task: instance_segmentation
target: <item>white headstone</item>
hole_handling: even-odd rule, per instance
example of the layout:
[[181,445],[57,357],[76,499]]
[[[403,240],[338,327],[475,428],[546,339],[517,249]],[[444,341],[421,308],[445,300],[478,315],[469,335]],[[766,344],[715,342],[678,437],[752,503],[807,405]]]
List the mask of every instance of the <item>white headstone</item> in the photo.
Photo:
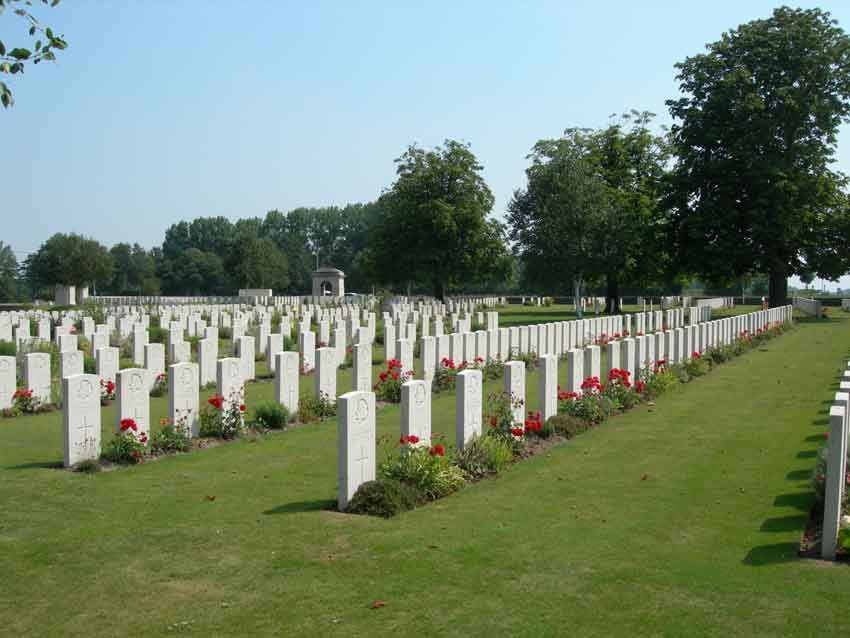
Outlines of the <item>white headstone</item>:
[[297,352],[289,351],[275,353],[275,390],[277,401],[286,408],[290,415],[294,415],[298,412],[299,390],[299,356]]
[[464,445],[470,441],[473,436],[480,436],[482,432],[483,383],[482,372],[478,370],[464,370],[456,375],[456,445],[459,450],[463,449]]
[[12,398],[16,390],[16,361],[14,356],[0,356],[0,409],[6,409],[12,406]]
[[316,397],[325,396],[332,404],[336,399],[336,390],[337,354],[335,348],[331,347],[319,348],[316,351],[316,362],[315,387]]
[[525,415],[525,394],[526,374],[525,363],[521,361],[507,361],[504,367],[504,391],[510,395],[511,405],[511,410],[514,423],[523,423]]
[[337,423],[338,433],[338,508],[345,511],[350,500],[362,484],[375,479],[376,467],[375,393],[370,392],[360,392],[354,391],[339,396],[337,409],[338,419]]
[[401,435],[405,437],[412,435],[418,436],[420,444],[430,445],[431,437],[431,395],[430,382],[423,380],[411,380],[402,384],[401,391]]
[[169,390],[169,417],[176,428],[181,426],[186,433],[196,438],[199,434],[199,394],[200,390],[199,377],[199,368],[198,364],[187,362],[170,365],[168,378]]
[[100,378],[104,383],[108,381],[115,382],[120,365],[119,360],[120,352],[118,348],[112,347],[105,347],[97,350],[95,354],[97,373]]
[[137,426],[137,433],[140,435],[144,433],[150,435],[150,402],[149,391],[150,385],[149,370],[141,368],[129,368],[118,371],[116,385],[116,394],[118,405],[116,412],[116,430],[120,431],[120,421],[128,418],[134,420]]
[[354,377],[353,383],[355,391],[366,392],[372,391],[372,347],[370,343],[361,343],[353,346],[353,364],[352,368]]
[[538,383],[539,382],[538,398],[540,402],[540,409],[543,423],[544,422],[557,414],[558,402],[557,396],[558,392],[558,356],[554,354],[544,354],[539,357]]
[[101,417],[99,379],[96,375],[80,374],[62,379],[63,403],[63,461],[65,467],[71,467],[83,461],[99,459],[101,450]]

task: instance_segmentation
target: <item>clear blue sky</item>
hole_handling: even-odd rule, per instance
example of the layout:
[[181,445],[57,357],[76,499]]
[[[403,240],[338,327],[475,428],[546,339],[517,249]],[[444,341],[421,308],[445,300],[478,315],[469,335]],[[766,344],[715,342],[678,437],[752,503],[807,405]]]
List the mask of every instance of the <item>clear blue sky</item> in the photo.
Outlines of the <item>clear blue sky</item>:
[[[632,108],[657,112],[660,122],[669,122],[664,101],[678,94],[673,65],[740,23],[766,16],[781,3],[764,0],[555,2],[252,2],[133,0],[112,1],[64,0],[56,9],[34,8],[70,45],[56,63],[33,67],[10,82],[17,106],[0,114],[0,238],[22,252],[33,250],[54,232],[82,232],[110,245],[121,240],[156,246],[171,223],[200,216],[223,215],[232,219],[264,215],[267,210],[373,200],[394,179],[394,159],[412,142],[431,147],[450,137],[468,141],[485,167],[485,175],[496,197],[495,213],[501,216],[512,191],[524,183],[525,154],[537,139],[557,136],[568,126],[604,126],[609,116]],[[850,1],[798,2],[794,6],[825,8],[850,32]],[[8,11],[0,19],[0,39],[15,44],[27,39],[22,23]],[[844,128],[840,140],[838,168],[850,174],[850,129]]]

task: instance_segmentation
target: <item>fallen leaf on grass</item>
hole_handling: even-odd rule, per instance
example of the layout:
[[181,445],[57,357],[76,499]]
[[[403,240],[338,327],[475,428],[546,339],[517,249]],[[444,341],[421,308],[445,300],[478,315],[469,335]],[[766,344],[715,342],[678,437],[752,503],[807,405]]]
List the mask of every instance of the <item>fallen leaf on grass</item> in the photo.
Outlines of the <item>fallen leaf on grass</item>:
[[211,495],[207,495],[206,498],[209,501],[215,501],[216,497],[215,495],[209,496]]
[[387,603],[385,601],[377,600],[372,603],[371,608],[372,609],[376,609],[380,608],[385,607]]
[[644,481],[648,479],[648,474],[644,473],[641,477],[641,481]]

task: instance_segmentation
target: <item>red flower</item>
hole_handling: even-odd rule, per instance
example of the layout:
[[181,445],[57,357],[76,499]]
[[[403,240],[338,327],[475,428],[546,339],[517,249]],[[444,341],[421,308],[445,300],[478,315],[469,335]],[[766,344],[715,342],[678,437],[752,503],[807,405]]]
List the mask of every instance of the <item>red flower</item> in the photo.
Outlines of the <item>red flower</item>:
[[398,380],[399,378],[399,373],[395,372],[392,372],[392,379],[394,380]]
[[133,431],[137,431],[137,425],[135,421],[131,418],[125,418],[120,421],[120,431],[124,432],[131,428]]
[[239,408],[240,412],[245,412],[246,408],[245,404],[240,404]]
[[403,436],[401,438],[400,436],[399,443],[400,445],[404,445],[407,441],[407,437]]
[[428,451],[431,456],[444,456],[445,451],[443,446],[441,444],[437,444]]
[[497,426],[497,418],[495,415],[490,417],[490,426],[494,428]]
[[641,393],[645,388],[645,384],[643,381],[639,380],[635,383],[635,388],[636,392]]
[[415,444],[419,442],[419,437],[415,435],[410,435],[407,437],[408,443],[413,444]]
[[511,434],[516,437],[522,437],[524,432],[522,428],[516,427],[511,430]]
[[218,410],[221,410],[223,406],[223,397],[219,395],[216,395],[208,399],[208,403]]

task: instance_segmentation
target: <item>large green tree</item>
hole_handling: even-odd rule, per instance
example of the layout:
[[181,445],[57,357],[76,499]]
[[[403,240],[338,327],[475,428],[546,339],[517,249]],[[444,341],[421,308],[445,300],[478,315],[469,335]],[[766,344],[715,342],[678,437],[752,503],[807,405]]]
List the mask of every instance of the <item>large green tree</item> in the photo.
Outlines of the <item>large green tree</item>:
[[614,213],[609,189],[600,173],[594,154],[595,148],[585,134],[568,130],[563,138],[537,141],[529,157],[531,164],[526,170],[527,186],[515,192],[508,208],[511,239],[515,241],[514,248],[523,263],[525,279],[554,291],[563,291],[566,285],[572,284],[572,294],[579,299],[584,281],[602,276],[608,271],[605,244],[617,241],[605,232]]
[[[0,39],[0,74],[7,75],[23,74],[28,63],[37,64],[41,62],[55,60],[55,50],[63,50],[68,46],[63,37],[55,34],[50,27],[43,26],[31,10],[33,0],[0,0],[0,18],[9,9],[12,17],[20,20],[32,41],[25,46],[13,46]],[[0,103],[5,108],[12,106],[14,101],[11,90],[5,82],[0,81]],[[59,0],[41,0],[43,5],[54,7],[59,4]]]
[[468,145],[448,139],[442,146],[427,151],[412,144],[397,161],[397,179],[377,203],[379,215],[370,238],[368,257],[373,277],[382,283],[397,284],[416,282],[427,284],[437,298],[443,298],[446,292],[462,283],[484,280],[500,269],[507,273],[509,268],[502,227],[497,221],[488,218],[495,200],[481,173],[482,167]]
[[106,284],[112,280],[113,272],[113,259],[108,250],[96,240],[73,233],[69,234],[57,233],[44,242],[38,250],[27,259],[26,266],[27,276],[36,289],[59,284],[64,285],[96,285],[100,283]]
[[15,300],[17,297],[17,260],[14,253],[9,245],[0,240],[0,301],[6,302]]
[[669,144],[666,136],[653,133],[649,128],[654,115],[648,112],[630,111],[604,129],[591,131],[568,130],[568,135],[575,135],[578,142],[588,148],[590,161],[594,164],[607,189],[611,213],[602,217],[597,232],[604,234],[608,240],[599,242],[599,249],[604,257],[604,276],[606,287],[606,312],[619,313],[620,285],[626,283],[646,289],[663,278],[670,261],[666,243],[666,217],[663,205],[665,181],[669,159]]
[[708,51],[677,64],[683,97],[667,102],[675,122],[672,131],[678,160],[672,185],[675,228],[681,267],[707,277],[732,279],[748,273],[769,273],[771,306],[786,304],[788,276],[811,271],[824,278],[835,278],[848,271],[850,255],[846,248],[848,225],[847,200],[842,191],[846,179],[829,168],[835,154],[837,129],[850,113],[850,39],[823,10],[776,9],[770,18],[743,24],[707,47]]

